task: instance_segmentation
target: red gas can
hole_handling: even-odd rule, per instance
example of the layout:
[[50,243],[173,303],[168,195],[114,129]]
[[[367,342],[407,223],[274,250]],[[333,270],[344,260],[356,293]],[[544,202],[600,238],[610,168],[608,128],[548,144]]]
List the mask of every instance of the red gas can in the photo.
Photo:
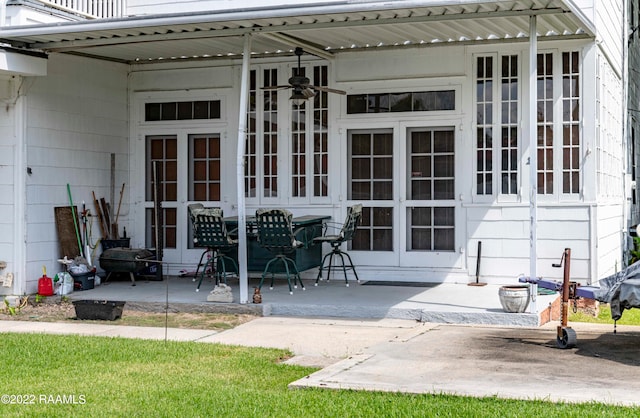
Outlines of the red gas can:
[[38,295],[45,296],[54,296],[53,286],[53,282],[51,278],[46,276],[46,268],[47,267],[43,266],[43,275],[38,281]]

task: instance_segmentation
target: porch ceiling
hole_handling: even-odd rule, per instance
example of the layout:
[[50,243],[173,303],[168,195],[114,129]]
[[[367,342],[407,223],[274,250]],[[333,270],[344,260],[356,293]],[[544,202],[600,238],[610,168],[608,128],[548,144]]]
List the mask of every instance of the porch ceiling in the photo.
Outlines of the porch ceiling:
[[402,0],[379,2],[336,2],[319,5],[275,8],[265,8],[139,17],[4,28],[0,30],[0,41],[16,48],[32,51],[73,53],[127,63],[147,63],[199,59],[241,57],[243,49],[242,36],[247,33],[255,34],[252,41],[252,53],[256,56],[270,56],[290,53],[295,46],[303,46],[308,52],[326,58],[338,52],[368,49],[425,46],[446,43],[473,42],[496,42],[509,39],[528,38],[529,16],[536,15],[539,40],[567,37],[591,37],[595,32],[589,21],[583,17],[571,0],[525,0],[491,1],[430,0],[417,1]]

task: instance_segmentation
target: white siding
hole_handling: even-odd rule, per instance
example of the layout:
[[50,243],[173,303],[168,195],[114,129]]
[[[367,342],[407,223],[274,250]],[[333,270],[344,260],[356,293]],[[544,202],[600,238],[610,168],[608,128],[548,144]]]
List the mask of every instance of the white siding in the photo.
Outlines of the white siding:
[[596,252],[594,259],[595,267],[593,280],[596,281],[618,271],[622,268],[622,256],[624,245],[622,234],[624,227],[624,202],[623,183],[624,179],[623,114],[623,94],[622,81],[602,54],[598,54],[597,63],[597,81],[596,86],[599,105],[597,114],[596,139],[597,190],[599,203],[595,228],[594,245]]
[[[0,271],[0,275],[15,271],[16,267],[13,262],[14,256],[14,229],[16,221],[14,207],[14,195],[15,197],[14,181],[16,166],[15,158],[16,142],[14,124],[15,108],[10,105],[5,105],[7,111],[0,113],[0,196],[3,196],[0,200],[0,261],[4,261],[8,263],[7,267],[4,271]],[[0,295],[11,294],[13,289],[12,287],[8,287],[0,286]],[[11,79],[5,79],[3,78],[0,83],[4,89],[11,85]]]
[[598,43],[607,57],[617,74],[622,74],[623,68],[623,41],[626,37],[625,34],[627,26],[623,21],[623,0],[596,0],[595,11],[595,24],[597,31],[596,35]]
[[[469,237],[467,252],[471,275],[477,260],[477,242],[482,241],[481,266],[481,276],[486,277],[498,278],[502,281],[514,281],[519,275],[529,275],[529,206],[495,207],[484,207],[476,205],[467,209],[467,228]],[[589,262],[591,257],[589,244],[590,224],[589,206],[572,205],[567,207],[559,206],[538,206],[537,241],[537,272],[540,277],[562,279],[563,270],[551,267],[553,263],[558,263],[564,248],[572,248],[572,260],[571,264],[572,280],[586,280],[589,276]]]
[[[65,55],[54,55],[49,58],[49,74],[45,77],[31,78],[26,81],[29,90],[26,133],[27,149],[27,166],[31,167],[32,173],[27,179],[26,194],[27,206],[27,240],[26,293],[34,293],[37,287],[37,278],[41,276],[41,269],[44,264],[50,276],[60,271],[58,241],[54,217],[54,206],[69,206],[66,184],[70,184],[74,205],[80,207],[84,200],[93,213],[92,190],[98,198],[103,197],[110,202],[111,178],[111,153],[116,154],[116,189],[124,182],[129,183],[128,175],[127,66]],[[124,210],[120,215],[119,224],[126,225],[128,213],[128,200],[125,195]],[[99,239],[99,229],[96,223],[93,229],[93,241]]]
[[597,236],[595,242],[597,249],[597,255],[595,276],[593,279],[594,282],[621,270],[624,266],[622,264],[623,234],[624,227],[622,215],[624,208],[621,202],[620,204],[604,205],[598,207],[597,220],[596,226],[597,230]]

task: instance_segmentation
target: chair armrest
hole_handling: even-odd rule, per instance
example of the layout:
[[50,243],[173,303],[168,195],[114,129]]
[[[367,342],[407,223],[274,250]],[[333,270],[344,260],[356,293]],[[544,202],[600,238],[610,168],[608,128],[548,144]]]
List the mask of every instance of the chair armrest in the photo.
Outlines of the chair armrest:
[[312,239],[310,239],[308,231],[309,228],[302,226],[303,227],[299,227],[293,231],[293,235],[295,239],[303,243],[303,247],[301,248],[308,248],[312,243]]

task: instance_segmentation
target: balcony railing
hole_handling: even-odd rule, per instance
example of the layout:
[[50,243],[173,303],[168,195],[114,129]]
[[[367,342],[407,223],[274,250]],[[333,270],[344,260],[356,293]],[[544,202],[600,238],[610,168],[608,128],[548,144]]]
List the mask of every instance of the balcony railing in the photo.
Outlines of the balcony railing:
[[90,19],[100,19],[120,17],[124,16],[126,5],[126,0],[38,0],[43,4],[71,13],[80,15]]

